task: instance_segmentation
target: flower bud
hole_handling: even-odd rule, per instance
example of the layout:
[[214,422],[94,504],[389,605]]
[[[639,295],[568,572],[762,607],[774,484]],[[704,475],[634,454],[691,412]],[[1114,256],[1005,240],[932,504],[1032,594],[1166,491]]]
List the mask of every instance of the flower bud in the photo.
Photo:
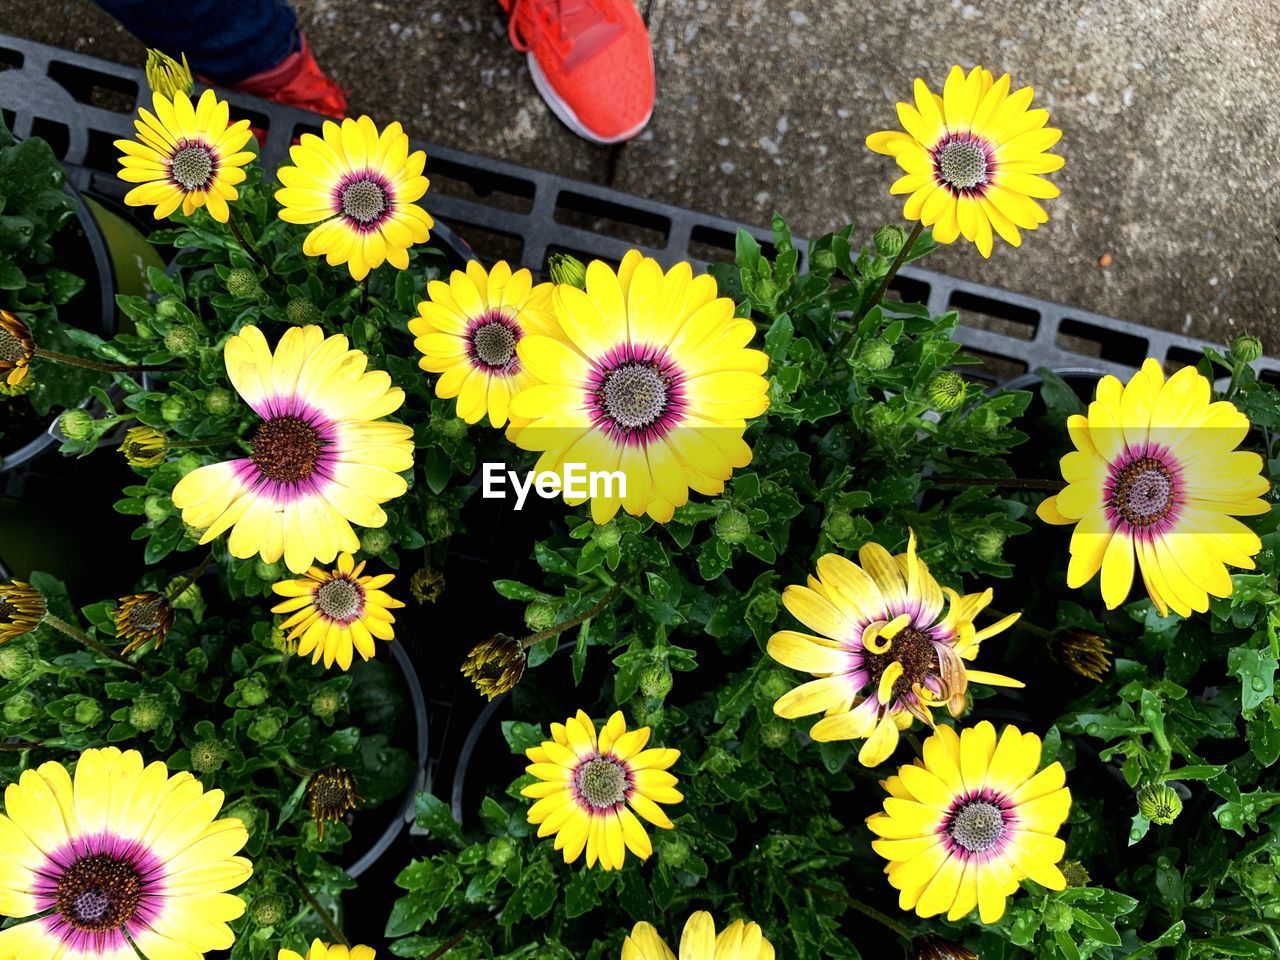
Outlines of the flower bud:
[[204,408],[209,415],[222,416],[229,414],[234,409],[234,397],[230,391],[222,388],[215,388],[210,390],[204,399]]
[[185,356],[192,353],[199,344],[199,338],[195,331],[184,325],[177,325],[170,329],[164,338],[165,348],[171,353],[178,356]]
[[275,583],[283,575],[283,565],[278,561],[268,562],[260,558],[254,561],[254,572],[257,577],[264,581]]
[[503,634],[497,634],[476,644],[466,656],[460,669],[464,676],[472,682],[478,692],[490,700],[513,689],[522,677],[527,665],[527,654],[518,641]]
[[778,717],[771,717],[762,724],[760,732],[761,742],[767,747],[773,749],[780,749],[793,739],[793,732],[788,723]]
[[34,718],[39,713],[39,703],[34,694],[27,690],[22,690],[8,699],[3,705],[3,718],[8,723],[14,724],[26,722]]
[[1255,894],[1262,895],[1270,894],[1276,884],[1277,876],[1275,868],[1265,863],[1253,863],[1245,865],[1239,872],[1239,877],[1242,884],[1246,889]]
[[669,693],[673,685],[673,679],[671,671],[665,661],[656,659],[642,668],[638,681],[639,689],[647,697],[653,699],[662,699]]
[[128,429],[123,442],[118,449],[124,456],[129,465],[138,468],[153,468],[163,463],[168,454],[168,441],[165,435],[154,428],[147,426],[136,426]]
[[880,227],[874,235],[874,244],[878,254],[887,259],[893,259],[900,253],[906,241],[907,233],[902,227],[892,224],[887,224]]
[[788,675],[778,670],[770,670],[757,679],[757,689],[761,697],[769,701],[775,701],[790,691],[795,684]]
[[856,527],[853,517],[847,510],[836,508],[829,511],[824,523],[825,531],[830,538],[837,541],[842,541],[854,535]]
[[[191,647],[185,652],[184,661],[186,666],[199,672],[202,672],[208,668],[210,660],[207,653],[201,647]],[[184,597],[190,589],[195,589],[194,585],[183,593]],[[177,601],[174,601],[174,605],[177,606]]]
[[153,93],[159,94],[170,100],[174,99],[176,93],[180,92],[190,96],[194,90],[194,79],[184,53],[180,62],[160,51],[148,48],[145,75],[149,86]]
[[373,555],[378,555],[390,548],[392,540],[391,534],[384,528],[365,528],[360,537],[360,547],[363,552]]
[[1260,339],[1251,335],[1243,334],[1235,338],[1230,348],[1230,355],[1233,360],[1242,363],[1250,363],[1262,357],[1263,353],[1263,345]]
[[171,320],[177,317],[180,300],[175,296],[171,295],[167,295],[160,298],[157,302],[155,308],[155,312],[158,317],[162,319]]
[[581,260],[569,254],[557,253],[550,256],[548,266],[549,275],[553,283],[570,285],[581,290],[586,290],[586,266]]
[[591,532],[591,539],[600,547],[605,550],[615,547],[621,542],[622,532],[613,520],[606,524],[594,527]]
[[441,435],[448,439],[459,439],[465,435],[468,429],[465,421],[457,417],[450,417],[434,421],[435,427]]
[[254,296],[259,291],[259,281],[254,271],[246,268],[233,268],[228,274],[225,282],[227,291],[233,296],[244,299]]
[[965,398],[965,384],[961,376],[952,371],[942,371],[933,377],[928,386],[928,398],[931,408],[941,413],[950,412],[958,409],[963,405]]
[[661,723],[664,715],[664,710],[661,702],[654,700],[649,700],[641,698],[632,704],[632,717],[637,727],[656,727]]
[[1060,868],[1068,887],[1077,888],[1088,886],[1091,878],[1086,868],[1080,861],[1072,860],[1067,860],[1062,863]]
[[131,706],[128,713],[128,721],[135,729],[141,732],[150,732],[158,728],[167,715],[164,706],[157,698],[146,696],[138,698]]
[[672,868],[679,868],[687,861],[692,851],[689,841],[679,830],[663,832],[657,845],[657,850],[660,860]]
[[331,687],[318,689],[313,695],[310,702],[310,710],[317,717],[327,720],[335,716],[342,706],[342,695],[340,691]]
[[188,415],[187,403],[181,398],[174,396],[168,396],[161,402],[160,411],[162,419],[167,423],[175,423]]
[[272,927],[278,925],[286,919],[289,909],[289,904],[285,897],[275,893],[269,893],[256,898],[252,903],[249,909],[250,920],[256,927]]
[[1045,927],[1049,930],[1057,932],[1065,932],[1071,929],[1074,921],[1074,914],[1070,905],[1057,900],[1050,900],[1044,905],[1043,920]]
[[556,625],[558,619],[556,605],[546,600],[536,600],[528,604],[524,612],[524,621],[527,628],[533,632],[540,632],[548,629]]
[[173,513],[171,500],[167,497],[157,495],[147,496],[144,502],[144,514],[148,520],[154,523],[161,523]]
[[212,773],[220,769],[225,760],[225,749],[221,743],[215,740],[204,740],[191,747],[190,756],[192,767],[196,772],[205,774]]
[[836,270],[837,264],[834,252],[828,247],[824,247],[814,252],[813,256],[810,261],[811,269],[816,272],[823,273],[832,273]]
[[888,343],[879,339],[873,339],[863,343],[858,356],[858,361],[863,368],[872,371],[878,371],[886,369],[892,364],[895,355],[893,347]]
[[0,679],[11,681],[19,679],[24,675],[34,666],[35,660],[27,644],[16,644],[12,645],[0,646]]
[[96,422],[92,416],[85,410],[80,408],[74,408],[64,411],[59,420],[59,426],[62,432],[68,439],[80,441],[87,440],[92,436]]
[[729,544],[740,544],[752,534],[749,519],[745,513],[735,508],[731,507],[720,513],[715,520],[714,529],[715,535],[720,539]]
[[424,567],[414,572],[410,579],[410,591],[416,602],[420,604],[437,601],[443,593],[445,588],[445,579],[439,571],[429,567]]
[[87,727],[95,726],[103,717],[103,710],[101,705],[97,700],[89,699],[77,701],[73,713],[74,720],[77,724]]
[[223,809],[221,816],[225,818],[233,818],[241,821],[250,835],[254,832],[259,816],[258,810],[251,801],[243,799]]
[[258,676],[253,676],[237,682],[237,688],[241,701],[245,706],[254,707],[261,705],[268,699],[269,692]]
[[495,837],[487,844],[486,857],[490,865],[500,868],[504,867],[511,862],[517,851],[516,843],[507,837]]
[[267,712],[257,715],[247,729],[247,735],[257,743],[267,743],[276,739],[280,734],[282,727],[280,719],[277,715],[271,712]]
[[1152,782],[1145,785],[1138,794],[1138,802],[1140,813],[1153,823],[1164,825],[1173,823],[1181,812],[1183,803],[1181,797],[1169,784]]
[[995,561],[1000,559],[1006,538],[1005,534],[1000,529],[988,528],[977,531],[973,536],[972,544],[975,555],[984,561]]
[[314,303],[309,298],[303,297],[295,297],[289,301],[286,307],[286,314],[289,321],[296,325],[307,325],[320,323],[320,312]]

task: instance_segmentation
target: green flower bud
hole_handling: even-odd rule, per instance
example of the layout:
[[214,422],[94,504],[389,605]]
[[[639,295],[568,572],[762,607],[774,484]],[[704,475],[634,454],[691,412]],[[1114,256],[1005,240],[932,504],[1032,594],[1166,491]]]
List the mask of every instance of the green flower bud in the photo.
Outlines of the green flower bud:
[[200,457],[196,454],[192,452],[188,452],[181,455],[176,462],[178,468],[182,477],[193,471],[202,465]]
[[928,399],[931,407],[938,412],[950,412],[958,409],[963,405],[965,398],[965,383],[959,375],[951,371],[943,371],[934,376],[928,386]]
[[215,388],[210,390],[204,399],[204,408],[209,415],[222,416],[229,414],[234,408],[235,398],[231,392],[222,388]]
[[248,833],[252,836],[260,815],[257,809],[250,800],[243,799],[223,809],[221,817],[239,819],[244,825]]
[[878,371],[886,369],[892,364],[895,355],[893,347],[887,342],[877,339],[872,339],[863,344],[859,353],[858,360],[862,367],[871,371]]
[[793,739],[793,732],[787,722],[774,716],[762,724],[760,733],[761,741],[767,748],[776,749],[783,747]]
[[637,727],[656,727],[662,722],[664,711],[661,702],[639,699],[632,706],[632,718]]
[[247,731],[249,737],[259,743],[265,743],[275,740],[280,734],[282,727],[280,719],[274,713],[264,713],[254,718]]
[[796,684],[788,674],[778,670],[771,670],[761,676],[757,681],[757,689],[761,697],[769,701],[776,701],[792,689]]
[[459,439],[465,435],[468,429],[465,421],[457,417],[451,417],[447,419],[442,419],[435,421],[435,427],[441,435],[448,439]]
[[0,398],[14,398],[26,395],[36,389],[39,384],[38,380],[35,376],[28,374],[19,382],[12,384],[8,383],[7,379],[0,379]]
[[92,436],[96,422],[92,416],[85,410],[80,408],[74,408],[64,411],[59,420],[59,426],[62,432],[68,439],[80,441],[87,440]]
[[158,50],[149,49],[144,71],[149,86],[153,93],[159,94],[170,100],[175,99],[177,93],[181,92],[189,96],[194,92],[194,78],[184,53],[180,62]]
[[297,297],[290,300],[286,307],[286,314],[289,321],[296,325],[306,325],[320,323],[320,312],[314,303],[307,297]]
[[274,893],[269,893],[256,898],[252,903],[249,909],[250,920],[256,927],[274,927],[285,920],[289,911],[289,901],[281,895]]
[[546,600],[535,600],[526,607],[524,613],[524,621],[527,628],[531,631],[536,633],[550,628],[556,625],[558,618],[556,605]]
[[854,535],[856,527],[853,517],[847,510],[837,508],[829,511],[824,524],[827,535],[837,541],[844,540]]
[[3,709],[3,717],[6,722],[14,724],[22,723],[33,719],[39,711],[39,703],[34,694],[26,690],[22,690],[5,702]]
[[174,319],[178,314],[178,307],[181,301],[175,296],[171,295],[167,295],[160,298],[156,304],[155,311],[157,317],[168,320]]
[[507,837],[494,837],[488,844],[486,852],[486,858],[491,866],[501,868],[509,864],[516,854],[517,847],[514,841]]
[[144,503],[144,513],[148,520],[154,523],[161,523],[173,513],[172,502],[168,496],[153,495],[147,497]]
[[552,282],[559,284],[566,284],[582,290],[586,289],[586,266],[580,259],[568,254],[557,253],[551,255],[549,259],[548,270]]
[[206,740],[198,743],[191,748],[190,753],[192,767],[196,772],[206,774],[214,772],[220,769],[226,759],[224,746],[216,740]]
[[187,403],[181,398],[174,396],[167,396],[161,403],[160,409],[161,417],[168,423],[174,423],[186,417],[188,413]]
[[662,832],[657,847],[659,858],[670,867],[679,868],[687,861],[692,851],[689,841],[679,830]]
[[1242,885],[1252,893],[1262,895],[1270,893],[1276,884],[1277,878],[1276,870],[1268,864],[1252,863],[1244,866],[1239,875]]
[[[187,666],[197,671],[203,672],[209,665],[209,658],[206,652],[200,647],[190,647],[186,653],[184,659]],[[176,606],[176,602],[172,605]],[[184,597],[186,593],[184,590]]]
[[391,546],[392,540],[391,534],[384,528],[368,528],[363,530],[360,539],[361,550],[372,555],[378,555],[383,553]]
[[35,660],[27,644],[0,645],[0,678],[9,681],[17,680],[23,676],[34,666]]
[[731,507],[721,512],[715,521],[714,528],[715,535],[720,539],[729,544],[740,544],[752,534],[749,520],[746,514],[741,511]]
[[137,730],[141,732],[150,732],[158,728],[167,715],[164,705],[157,699],[149,696],[138,697],[131,706],[128,713],[128,721]]
[[1252,335],[1244,334],[1235,338],[1230,348],[1231,359],[1241,363],[1250,363],[1262,357],[1263,353],[1263,345],[1260,339]]
[[1001,556],[1006,537],[1002,531],[992,528],[976,531],[973,537],[972,542],[974,553],[981,559],[988,561],[998,560]]
[[232,295],[239,298],[249,298],[255,295],[259,288],[259,281],[254,271],[246,268],[235,268],[230,271],[226,279],[226,289]]
[[238,681],[237,688],[242,703],[249,707],[255,707],[261,705],[268,699],[269,692],[257,675]]
[[656,660],[646,665],[641,671],[638,682],[640,691],[648,698],[657,699],[662,699],[669,693],[673,685],[672,673],[664,660]]
[[195,351],[199,344],[199,335],[191,328],[184,325],[176,325],[170,329],[164,338],[165,348],[171,353],[178,356],[186,356]]
[[330,719],[336,715],[342,706],[342,695],[340,691],[331,687],[327,687],[317,690],[313,695],[310,702],[311,713],[322,719]]
[[254,562],[254,573],[261,580],[274,583],[282,577],[284,568],[279,561],[269,562],[263,560],[260,558]]
[[76,703],[73,713],[74,722],[88,728],[95,725],[103,718],[103,708],[97,700],[85,699]]
[[878,254],[887,259],[893,259],[900,253],[906,241],[907,233],[902,227],[891,224],[887,224],[880,227],[874,235],[874,244]]
[[709,750],[703,765],[704,769],[717,776],[726,776],[734,772],[740,765],[739,759],[723,747],[715,746]]
[[1081,862],[1073,860],[1065,860],[1061,866],[1061,871],[1067,883],[1068,887],[1077,888],[1088,886],[1091,880],[1089,873]]
[[811,268],[814,272],[825,273],[831,273],[835,271],[837,266],[836,259],[834,252],[829,248],[825,247],[816,251],[811,259]]
[[1070,905],[1056,900],[1049,900],[1045,906],[1043,916],[1044,925],[1047,929],[1057,932],[1065,932],[1071,929],[1074,921],[1074,914]]
[[1173,823],[1182,810],[1182,799],[1172,787],[1164,783],[1148,783],[1138,793],[1138,803],[1141,814],[1153,823],[1164,825]]
[[591,532],[591,539],[603,549],[608,550],[618,545],[622,538],[622,532],[615,522],[611,521],[606,524],[594,527]]

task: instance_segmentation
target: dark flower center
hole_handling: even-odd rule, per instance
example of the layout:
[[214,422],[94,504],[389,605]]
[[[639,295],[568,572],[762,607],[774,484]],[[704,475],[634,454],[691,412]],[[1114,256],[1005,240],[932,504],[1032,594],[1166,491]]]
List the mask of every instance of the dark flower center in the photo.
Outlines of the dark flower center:
[[511,361],[515,354],[516,338],[514,333],[508,325],[497,319],[482,324],[473,331],[471,341],[476,358],[489,367],[504,367]]
[[610,758],[596,757],[586,761],[579,766],[575,777],[578,793],[587,804],[596,809],[609,809],[622,802],[626,797],[627,775],[622,766]]
[[387,208],[387,195],[383,187],[371,179],[366,178],[353,181],[341,191],[341,209],[346,216],[360,224],[369,224],[380,218]]
[[1139,527],[1149,526],[1163,520],[1169,513],[1174,503],[1175,483],[1173,475],[1166,465],[1155,458],[1145,457],[1126,466],[1115,478],[1110,504],[1129,525]]
[[180,145],[171,158],[170,169],[172,179],[187,191],[203,190],[209,186],[214,169],[214,160],[211,151],[205,146],[198,144]]
[[0,360],[8,361],[14,363],[28,358],[28,352],[22,341],[0,325]]
[[294,416],[285,416],[268,420],[261,424],[251,443],[253,462],[264,476],[280,483],[295,483],[307,479],[314,471],[321,446],[318,432],[302,419]]
[[[890,648],[882,653],[866,652],[864,665],[868,672],[871,691],[877,690],[884,671],[894,662],[902,663],[903,672],[895,682],[890,697],[890,702],[912,690],[914,684],[924,684],[925,680],[938,673],[937,652],[929,636],[911,626],[900,631],[892,640]],[[876,643],[884,643],[878,639]]]
[[630,362],[619,366],[606,375],[600,390],[600,397],[606,413],[619,426],[626,429],[640,429],[650,426],[662,416],[668,406],[669,382],[654,364]]
[[64,872],[57,882],[56,897],[57,909],[67,923],[78,930],[99,932],[118,928],[134,916],[141,899],[143,885],[137,870],[131,865],[106,854],[95,854],[80,859]]
[[12,623],[16,621],[16,616],[19,612],[18,608],[5,599],[0,598],[0,623]]
[[947,143],[938,154],[936,161],[939,175],[945,183],[959,190],[969,190],[987,182],[989,173],[989,164],[986,151],[980,143],[972,140],[957,139]]
[[1005,832],[1005,818],[1000,806],[986,800],[974,800],[966,803],[953,813],[946,828],[952,840],[965,850],[974,853],[985,852],[995,846]]
[[340,621],[347,621],[355,618],[362,609],[364,594],[359,584],[347,577],[337,577],[326,582],[317,590],[316,601],[322,612],[330,619]]
[[127,618],[129,627],[141,631],[152,631],[162,627],[162,612],[167,603],[161,598],[157,598],[140,602],[131,606]]

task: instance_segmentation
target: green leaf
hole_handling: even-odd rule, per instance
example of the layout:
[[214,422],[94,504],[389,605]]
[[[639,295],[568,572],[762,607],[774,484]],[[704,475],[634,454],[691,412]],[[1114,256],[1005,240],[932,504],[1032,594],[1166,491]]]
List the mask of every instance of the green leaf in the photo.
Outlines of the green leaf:
[[417,824],[435,838],[460,845],[462,841],[461,827],[455,819],[448,805],[442,800],[429,793],[419,792],[416,799]]

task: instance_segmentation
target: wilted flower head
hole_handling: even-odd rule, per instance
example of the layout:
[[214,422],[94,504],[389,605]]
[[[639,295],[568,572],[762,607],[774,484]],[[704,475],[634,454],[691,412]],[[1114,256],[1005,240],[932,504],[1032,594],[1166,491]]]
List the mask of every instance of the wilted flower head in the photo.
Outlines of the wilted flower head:
[[445,579],[440,572],[430,567],[425,567],[418,570],[411,576],[410,583],[411,594],[419,604],[430,602],[434,603],[443,593],[445,586]]
[[145,592],[120,598],[115,618],[116,635],[129,641],[123,652],[130,653],[153,641],[158,649],[174,622],[174,609],[165,596],[155,592]]
[[14,314],[5,310],[0,310],[0,374],[6,374],[7,385],[14,386],[20,383],[27,375],[30,361],[35,355],[35,347],[31,332],[27,325]]
[[322,839],[326,822],[337,822],[357,807],[360,798],[356,791],[356,781],[350,768],[332,765],[316,771],[311,777],[307,786],[307,799],[309,811]]
[[926,934],[911,941],[906,960],[978,960],[977,954],[967,948],[944,937],[934,934]]
[[164,434],[150,426],[136,426],[128,429],[124,439],[118,450],[123,453],[129,465],[139,468],[149,468],[157,466],[164,461],[168,453],[168,441]]
[[518,641],[503,634],[497,634],[475,645],[464,660],[461,671],[473,684],[479,692],[490,700],[513,689],[523,676],[527,660],[526,652]]
[[1111,650],[1105,638],[1092,632],[1076,628],[1066,628],[1055,632],[1050,648],[1054,660],[1062,666],[1085,678],[1100,682],[1111,667],[1110,658]]
[[184,53],[180,62],[158,50],[149,49],[145,69],[145,73],[148,84],[153,93],[159,93],[171,100],[178,91],[190,96],[194,89],[194,78]]
[[46,604],[41,593],[29,584],[18,580],[0,583],[0,643],[4,643],[33,631],[43,618],[46,612]]

